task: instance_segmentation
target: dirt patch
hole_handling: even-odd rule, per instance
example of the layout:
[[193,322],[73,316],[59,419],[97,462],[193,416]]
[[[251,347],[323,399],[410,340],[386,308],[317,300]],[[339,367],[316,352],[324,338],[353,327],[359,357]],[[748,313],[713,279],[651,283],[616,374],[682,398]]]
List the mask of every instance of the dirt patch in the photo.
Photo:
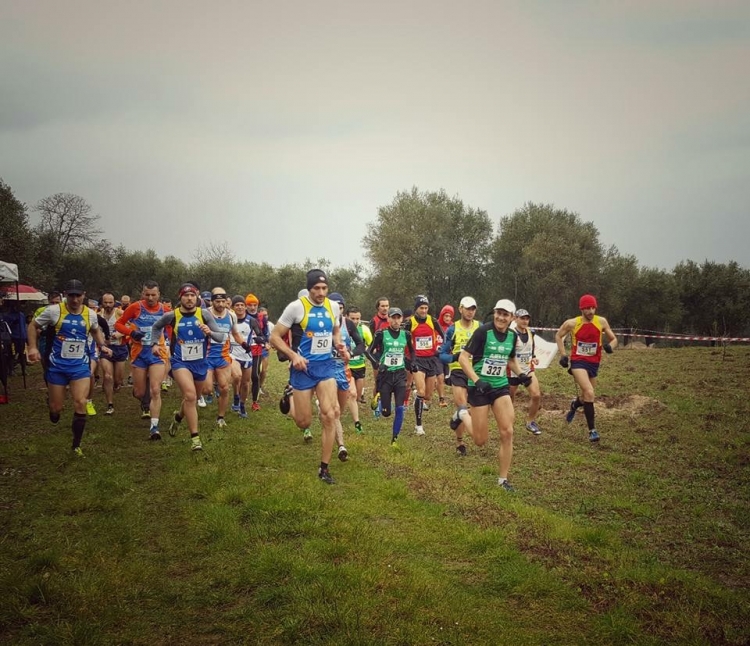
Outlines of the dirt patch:
[[[595,403],[597,415],[602,415],[606,416],[619,414],[636,415],[653,413],[665,409],[665,405],[656,399],[640,395],[612,396],[596,396]],[[554,415],[567,413],[571,403],[571,398],[563,395],[542,395],[542,412]]]

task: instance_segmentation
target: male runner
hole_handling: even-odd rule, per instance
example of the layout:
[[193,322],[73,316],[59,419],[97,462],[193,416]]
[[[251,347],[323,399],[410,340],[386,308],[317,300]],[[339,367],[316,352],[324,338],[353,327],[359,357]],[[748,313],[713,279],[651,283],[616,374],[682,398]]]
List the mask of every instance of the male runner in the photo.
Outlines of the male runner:
[[[598,442],[600,437],[595,427],[594,391],[603,349],[606,353],[612,353],[618,342],[606,319],[596,314],[597,302],[593,295],[585,294],[579,300],[581,315],[567,320],[561,326],[556,334],[556,341],[561,357],[559,362],[562,367],[567,368],[581,392],[572,402],[566,417],[568,424],[573,421],[578,408],[583,407],[591,442]],[[570,357],[566,354],[564,340],[569,334],[571,338],[571,352]]]

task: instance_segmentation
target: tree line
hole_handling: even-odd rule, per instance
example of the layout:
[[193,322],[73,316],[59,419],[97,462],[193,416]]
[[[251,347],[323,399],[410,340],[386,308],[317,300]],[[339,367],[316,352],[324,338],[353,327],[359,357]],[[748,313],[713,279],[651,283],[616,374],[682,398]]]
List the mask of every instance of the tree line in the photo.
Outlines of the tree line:
[[369,317],[379,296],[388,296],[393,304],[410,309],[417,294],[426,294],[437,310],[445,304],[456,305],[463,295],[473,295],[482,314],[488,313],[497,299],[505,296],[531,312],[534,325],[553,327],[576,312],[578,297],[585,292],[597,295],[600,310],[614,327],[703,335],[750,336],[750,271],[733,261],[728,263],[682,261],[669,271],[640,265],[634,256],[621,254],[615,246],[604,247],[594,224],[583,220],[578,214],[546,204],[527,203],[494,225],[486,211],[469,206],[444,191],[399,191],[390,204],[380,207],[361,243],[369,266],[356,263],[347,267],[334,266],[328,259],[304,259],[297,263],[274,266],[236,258],[226,244],[212,244],[195,251],[189,263],[173,256],[160,257],[154,249],[132,251],[104,240],[91,206],[82,197],[62,192],[40,200],[32,209],[40,221],[32,226],[28,206],[18,200],[10,187],[0,179],[0,259],[18,264],[24,280],[46,291],[58,288],[73,276],[82,280],[93,297],[103,292],[137,295],[144,279],[156,279],[165,295],[174,295],[185,280],[196,281],[204,290],[220,285],[231,294],[256,293],[275,318],[305,284],[305,272],[314,266],[328,270],[332,287]]

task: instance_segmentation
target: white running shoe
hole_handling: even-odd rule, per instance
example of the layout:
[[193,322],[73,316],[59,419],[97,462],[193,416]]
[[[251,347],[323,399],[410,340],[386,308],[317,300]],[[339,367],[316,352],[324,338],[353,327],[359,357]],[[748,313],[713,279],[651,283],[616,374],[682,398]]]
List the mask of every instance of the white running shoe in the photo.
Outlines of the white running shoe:
[[415,426],[415,434],[419,436],[423,436],[425,435],[425,431],[422,425],[419,425]]
[[207,405],[204,396],[202,396],[198,399],[197,404],[197,406],[203,408],[205,408]]

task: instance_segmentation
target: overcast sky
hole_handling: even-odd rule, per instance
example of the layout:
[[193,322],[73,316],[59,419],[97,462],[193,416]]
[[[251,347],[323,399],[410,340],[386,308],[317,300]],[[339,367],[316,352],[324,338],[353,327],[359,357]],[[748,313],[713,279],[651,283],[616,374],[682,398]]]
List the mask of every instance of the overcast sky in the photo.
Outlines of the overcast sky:
[[445,190],[468,205],[486,210],[495,223],[529,201],[565,208],[596,224],[601,241],[637,258],[642,265],[670,268],[683,259],[750,262],[750,2],[660,2],[425,0],[188,1],[0,0],[0,176],[27,205],[56,192],[78,193],[92,205],[109,240],[133,250],[150,248],[188,260],[201,244],[227,242],[238,259],[281,264],[325,257],[338,267],[363,259],[361,240],[380,207],[390,203],[399,190]]

